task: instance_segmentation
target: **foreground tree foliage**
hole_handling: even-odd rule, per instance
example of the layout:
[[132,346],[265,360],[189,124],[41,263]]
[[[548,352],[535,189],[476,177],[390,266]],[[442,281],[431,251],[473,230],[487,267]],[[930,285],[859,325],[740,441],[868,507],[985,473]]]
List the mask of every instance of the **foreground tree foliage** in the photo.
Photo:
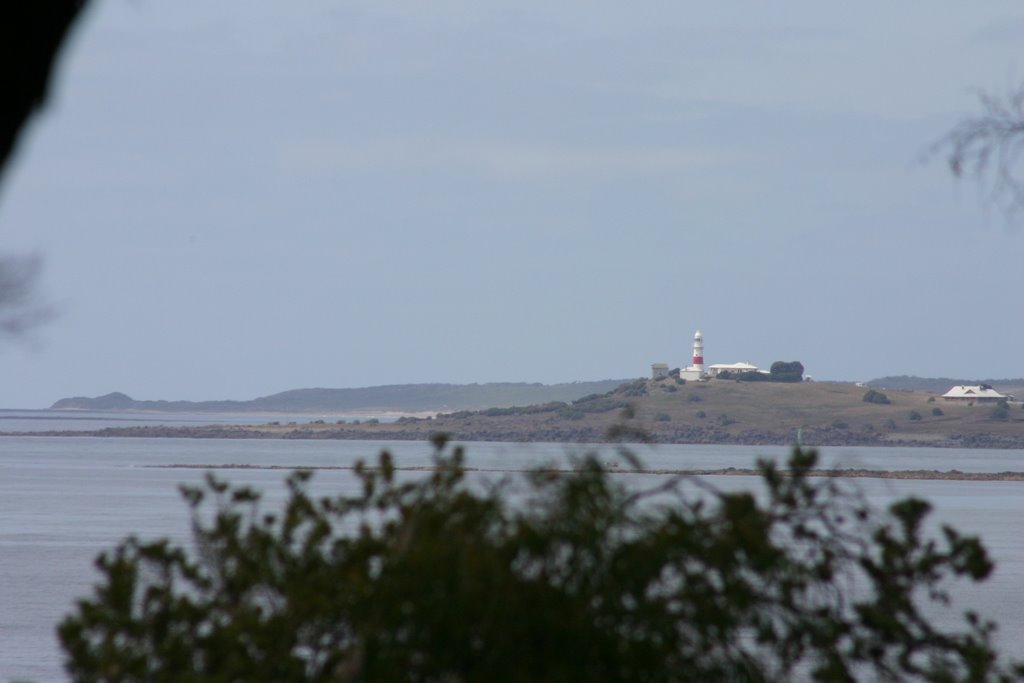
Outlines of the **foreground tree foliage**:
[[815,452],[796,449],[785,469],[761,462],[762,493],[723,492],[694,477],[661,478],[650,491],[627,485],[594,457],[581,458],[570,473],[538,470],[521,478],[487,482],[477,474],[467,480],[462,451],[437,440],[436,467],[426,478],[399,474],[385,452],[376,468],[359,466],[360,495],[317,498],[308,491],[309,472],[297,472],[288,479],[289,499],[280,514],[262,510],[257,492],[209,477],[205,487],[184,489],[194,520],[195,548],[131,538],[97,560],[103,577],[92,599],[83,600],[58,628],[72,678],[79,681],[683,681],[885,680],[970,681],[1010,680],[1020,672],[1000,667],[990,643],[992,627],[971,614],[955,629],[938,628],[922,612],[922,603],[948,601],[944,588],[955,576],[982,581],[993,567],[979,541],[944,527],[934,539],[921,531],[930,507],[916,498],[898,501],[885,513],[874,512],[839,480],[810,478]]

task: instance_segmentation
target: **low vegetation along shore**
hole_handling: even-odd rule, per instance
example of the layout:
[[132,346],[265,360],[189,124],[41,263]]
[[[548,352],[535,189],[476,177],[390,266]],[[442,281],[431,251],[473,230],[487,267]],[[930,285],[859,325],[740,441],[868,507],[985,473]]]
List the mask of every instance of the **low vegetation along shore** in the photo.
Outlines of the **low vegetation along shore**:
[[[869,478],[880,479],[989,481],[1024,481],[1024,472],[1019,471],[987,472],[965,472],[957,470],[878,470],[858,468],[837,468],[833,469],[810,469],[804,474],[811,477]],[[662,476],[760,476],[761,471],[751,468],[683,469],[623,469],[616,462],[605,463],[609,473],[616,475],[642,474]],[[220,464],[210,463],[190,464],[152,465],[153,469],[246,470],[277,470],[292,471],[296,469],[315,471],[363,471],[374,468],[347,466],[315,466]],[[476,473],[498,473],[502,474],[536,472],[570,472],[563,468],[542,468],[518,469],[506,467],[494,468],[464,467],[464,471]],[[417,472],[436,471],[436,466],[398,466],[391,468],[395,471]]]
[[426,417],[404,417],[393,423],[319,420],[246,426],[140,426],[86,431],[32,432],[36,435],[130,437],[423,440],[442,432],[460,441],[569,442],[650,441],[656,443],[770,445],[849,446],[913,446],[1024,449],[1024,409],[1016,402],[1005,406],[949,404],[935,394],[925,392],[880,390],[888,402],[865,401],[866,387],[849,384],[823,382],[783,383],[752,383],[721,380],[688,383],[669,378],[657,381],[641,379],[625,383],[606,393],[589,395],[573,401],[473,411],[463,410]]

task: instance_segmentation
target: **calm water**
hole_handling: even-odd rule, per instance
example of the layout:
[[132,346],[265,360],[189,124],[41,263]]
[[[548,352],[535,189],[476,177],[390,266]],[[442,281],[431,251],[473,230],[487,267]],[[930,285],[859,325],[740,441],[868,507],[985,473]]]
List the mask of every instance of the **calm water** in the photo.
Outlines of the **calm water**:
[[[88,595],[95,576],[91,564],[97,554],[132,532],[144,537],[170,536],[187,542],[187,518],[177,490],[178,483],[199,481],[205,470],[151,467],[162,465],[350,466],[359,458],[373,458],[382,446],[391,450],[401,465],[429,465],[431,452],[427,444],[362,442],[0,437],[0,680],[29,679],[42,682],[65,680],[53,627],[70,609],[76,596]],[[962,606],[972,607],[1002,623],[1002,645],[1024,657],[1024,597],[1019,590],[1024,569],[1024,482],[865,480],[857,482],[879,506],[896,496],[911,493],[931,499],[940,519],[954,522],[962,530],[981,534],[1000,565],[994,577],[985,586],[957,592]],[[934,449],[837,449],[823,452],[824,464],[882,469],[929,469],[974,472],[1024,471],[1024,451],[998,451]],[[639,447],[638,455],[651,468],[697,468],[750,467],[759,455],[785,457],[786,448],[709,446]],[[512,469],[583,453],[587,447],[546,444],[470,443],[468,465],[481,468]],[[269,492],[269,499],[281,498],[285,471],[265,469],[222,471],[233,482],[253,484]],[[316,488],[326,491],[355,490],[351,472],[325,470],[316,474]],[[750,477],[714,477],[716,484],[730,488],[754,485]],[[611,447],[601,450],[603,460],[625,464]]]

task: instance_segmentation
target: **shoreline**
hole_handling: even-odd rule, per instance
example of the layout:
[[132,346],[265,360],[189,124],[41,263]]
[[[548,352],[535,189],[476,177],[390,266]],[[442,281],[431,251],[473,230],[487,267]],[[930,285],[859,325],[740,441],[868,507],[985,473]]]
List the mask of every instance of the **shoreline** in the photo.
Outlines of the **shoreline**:
[[[149,425],[105,428],[92,430],[0,431],[0,437],[171,438],[198,439],[428,441],[441,432],[454,441],[471,442],[550,443],[637,443],[690,445],[795,446],[792,435],[763,431],[735,434],[719,430],[686,430],[671,434],[630,431],[609,434],[608,430],[551,426],[541,429],[446,429],[435,426],[384,423],[379,425],[213,425],[183,426]],[[808,430],[803,446],[808,448],[827,447],[889,447],[1024,450],[1024,435],[966,434],[936,438],[931,434],[919,439],[905,433],[890,438],[882,435],[853,434],[842,430]]]
[[[860,468],[815,468],[807,472],[808,476],[820,478],[861,478],[915,480],[983,481],[1024,481],[1024,471],[1007,471],[991,473],[967,472],[956,470],[875,470]],[[620,468],[613,464],[606,465],[608,473],[614,475],[695,476],[760,476],[761,472],[754,468],[736,468],[732,467],[709,469],[704,468],[686,469],[665,468],[647,469],[632,469]],[[230,464],[183,464],[149,465],[144,467],[158,469],[250,470],[283,471],[307,470],[312,471],[355,471],[358,467],[344,465],[308,466]],[[551,473],[572,473],[573,469],[567,468],[540,466],[536,468],[508,468],[463,466],[463,470],[468,473],[487,473],[520,474],[536,472]],[[414,472],[434,472],[438,469],[433,466],[395,466],[391,469],[395,471]],[[380,470],[375,466],[362,465],[362,469],[369,471]]]

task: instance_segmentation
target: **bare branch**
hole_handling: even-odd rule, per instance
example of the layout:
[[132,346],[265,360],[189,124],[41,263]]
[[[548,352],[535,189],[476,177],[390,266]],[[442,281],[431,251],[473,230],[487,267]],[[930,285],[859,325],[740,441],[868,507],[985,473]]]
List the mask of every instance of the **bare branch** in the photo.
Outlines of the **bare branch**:
[[37,295],[37,284],[42,265],[40,256],[16,256],[6,255],[0,257],[0,337],[16,337],[24,335],[34,327],[47,321],[53,316],[52,308],[39,302]]
[[945,155],[951,171],[957,178],[968,174],[983,182],[987,175],[991,180],[991,200],[1011,214],[1024,209],[1024,170],[1019,162],[1021,150],[1024,146],[1024,84],[1003,96],[984,92],[977,93],[982,112],[960,122],[947,134],[934,144],[931,151]]

